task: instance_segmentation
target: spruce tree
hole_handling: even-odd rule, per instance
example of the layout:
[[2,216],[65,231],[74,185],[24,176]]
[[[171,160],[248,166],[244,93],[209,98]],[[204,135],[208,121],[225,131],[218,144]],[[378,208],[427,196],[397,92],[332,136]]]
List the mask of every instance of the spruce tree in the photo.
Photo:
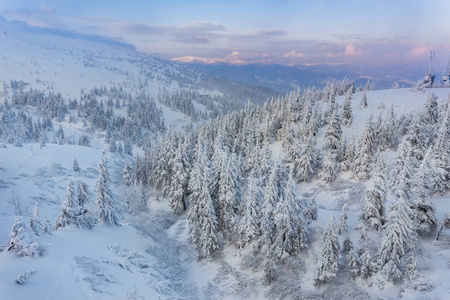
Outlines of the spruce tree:
[[99,177],[96,183],[96,205],[98,212],[98,221],[102,223],[120,225],[121,215],[121,210],[118,204],[114,198],[110,189],[110,182],[109,173],[107,167],[107,160],[105,156],[105,150],[103,150],[100,157],[99,166]]
[[359,103],[359,108],[362,109],[366,108],[368,105],[366,92],[365,91],[361,98],[360,105]]
[[76,172],[80,171],[80,169],[78,163],[76,159],[74,159],[73,164],[73,170]]
[[181,214],[186,208],[185,198],[187,197],[188,181],[188,174],[183,162],[181,143],[179,144],[172,162],[171,163],[173,169],[171,173],[172,173],[171,183],[169,187],[169,191],[168,194],[170,206],[175,214]]
[[345,203],[342,208],[339,219],[338,230],[338,234],[339,234],[347,232],[348,228],[346,221],[348,218],[346,214],[347,208],[347,203]]
[[370,171],[371,167],[372,158],[375,152],[375,148],[374,133],[372,122],[369,120],[360,142],[359,145],[358,151],[355,158],[354,163],[354,177],[360,180],[366,180],[369,176]]
[[339,165],[337,160],[337,156],[336,152],[331,149],[328,149],[321,168],[322,168],[321,172],[318,174],[319,178],[323,180],[328,183],[329,183],[333,182],[336,178],[338,174],[339,170]]
[[338,269],[339,257],[339,244],[338,239],[336,233],[336,227],[333,214],[331,215],[330,220],[326,229],[323,234],[322,243],[322,248],[319,257],[314,276],[314,284],[317,288],[328,282],[335,277]]
[[191,242],[194,244],[199,258],[208,257],[206,258],[211,258],[215,252],[219,251],[222,247],[222,242],[219,231],[217,218],[210,194],[208,180],[210,169],[206,167],[200,179],[201,188],[198,194],[198,198],[195,199],[188,216],[190,228],[189,229]]
[[256,179],[251,177],[248,180],[248,185],[246,193],[245,193],[242,201],[244,206],[243,216],[240,223],[238,231],[240,235],[240,243],[241,247],[260,237],[260,222],[261,218],[260,214],[261,208],[260,209],[261,190]]
[[239,177],[237,167],[236,155],[234,153],[226,160],[226,167],[222,174],[219,182],[218,203],[218,217],[219,227],[222,231],[225,238],[231,239],[234,228],[235,230],[237,216],[236,215],[240,201]]
[[291,254],[298,253],[300,249],[306,247],[306,235],[307,231],[302,217],[301,216],[301,208],[297,197],[294,190],[294,183],[291,172],[288,179],[285,196],[281,197],[279,202],[278,202],[274,213],[276,229],[275,234],[275,238],[273,243],[271,252],[275,258],[280,259],[286,258]]
[[294,161],[294,170],[295,178],[299,181],[304,181],[309,182],[312,178],[316,172],[317,167],[318,163],[318,156],[319,154],[317,149],[315,146],[316,142],[314,137],[310,136],[307,141],[306,147],[301,152],[298,161]]
[[351,95],[348,94],[342,107],[341,115],[342,123],[345,127],[351,127],[353,121],[353,117],[351,105]]
[[408,256],[414,256],[417,248],[417,234],[414,229],[413,222],[411,219],[412,212],[408,203],[403,198],[399,198],[393,203],[387,216],[387,222],[384,227],[384,233],[381,242],[381,246],[377,254],[378,258],[378,263],[383,274],[388,280],[395,281],[400,279],[406,265],[411,268],[411,259],[406,260]]

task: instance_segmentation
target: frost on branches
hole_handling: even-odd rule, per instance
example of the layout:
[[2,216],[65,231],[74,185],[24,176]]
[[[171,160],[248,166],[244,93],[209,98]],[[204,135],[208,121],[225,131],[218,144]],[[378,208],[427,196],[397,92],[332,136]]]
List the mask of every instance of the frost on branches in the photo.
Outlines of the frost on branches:
[[97,194],[96,199],[96,206],[98,210],[98,219],[100,223],[120,225],[121,215],[121,211],[118,205],[114,199],[110,190],[110,182],[109,173],[107,169],[107,161],[105,157],[105,151],[103,150],[100,157],[99,166],[99,177],[96,183],[96,190]]
[[336,233],[336,227],[334,217],[332,214],[327,228],[324,232],[322,240],[323,243],[322,248],[316,268],[314,276],[314,284],[317,288],[328,282],[335,277],[338,269],[339,257],[339,242]]

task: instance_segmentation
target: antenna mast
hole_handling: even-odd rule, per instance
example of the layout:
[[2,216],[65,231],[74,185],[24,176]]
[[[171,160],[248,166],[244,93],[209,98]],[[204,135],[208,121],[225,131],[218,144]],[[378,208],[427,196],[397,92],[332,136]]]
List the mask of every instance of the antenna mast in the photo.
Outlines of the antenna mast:
[[428,75],[431,75],[432,61],[434,59],[435,55],[435,51],[433,50],[431,50],[430,53],[430,59],[429,70]]

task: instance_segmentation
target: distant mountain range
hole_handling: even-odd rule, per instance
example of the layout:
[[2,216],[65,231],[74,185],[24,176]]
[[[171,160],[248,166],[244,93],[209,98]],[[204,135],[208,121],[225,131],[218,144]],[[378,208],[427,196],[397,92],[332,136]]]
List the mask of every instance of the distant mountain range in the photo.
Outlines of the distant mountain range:
[[222,76],[231,80],[253,85],[267,87],[280,92],[288,92],[298,87],[303,88],[312,86],[321,87],[325,86],[326,82],[335,79],[342,79],[345,77],[355,80],[355,86],[366,85],[368,78],[375,89],[383,89],[390,88],[396,80],[400,86],[410,87],[422,77],[426,68],[426,62],[424,62],[424,70],[418,69],[399,69],[395,67],[388,68],[376,67],[369,69],[361,70],[356,67],[345,65],[315,65],[311,66],[297,65],[291,66],[260,64],[234,65],[226,63],[204,64],[196,62],[188,64],[195,68]]

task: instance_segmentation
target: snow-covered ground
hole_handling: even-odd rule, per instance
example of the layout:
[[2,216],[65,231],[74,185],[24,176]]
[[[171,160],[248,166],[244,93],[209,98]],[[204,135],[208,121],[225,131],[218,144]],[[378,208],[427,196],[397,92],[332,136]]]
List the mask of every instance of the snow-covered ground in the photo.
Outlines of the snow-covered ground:
[[[186,214],[179,217],[173,215],[165,199],[161,199],[155,191],[149,191],[148,205],[126,215],[121,226],[97,225],[91,230],[77,228],[73,226],[58,229],[51,234],[39,237],[40,243],[49,243],[48,251],[42,257],[28,258],[18,257],[15,251],[3,251],[0,255],[0,286],[4,299],[28,299],[33,298],[56,299],[122,299],[134,295],[148,299],[273,299],[284,294],[288,300],[297,295],[302,298],[329,297],[333,292],[361,299],[383,297],[390,299],[446,299],[450,292],[450,267],[449,232],[445,232],[441,242],[435,242],[433,237],[420,239],[425,251],[419,269],[425,287],[430,287],[430,291],[419,291],[405,285],[386,284],[382,291],[376,284],[369,286],[361,280],[354,283],[343,274],[338,279],[345,288],[336,290],[336,283],[324,289],[321,297],[313,284],[313,271],[321,245],[321,235],[331,214],[338,218],[343,203],[349,204],[348,221],[350,237],[356,245],[359,231],[352,230],[357,224],[362,192],[367,184],[352,180],[349,173],[342,173],[334,183],[326,184],[318,180],[297,185],[297,191],[300,196],[314,194],[319,208],[319,218],[309,226],[309,248],[298,255],[301,260],[293,260],[290,268],[280,269],[279,279],[270,286],[262,284],[263,273],[261,266],[254,268],[251,263],[260,258],[254,256],[250,245],[243,252],[232,245],[227,245],[218,259],[197,261],[193,249],[188,242],[188,226]],[[8,234],[17,216],[27,223],[35,204],[53,225],[60,212],[60,207],[65,197],[68,180],[82,180],[88,184],[90,193],[89,206],[93,209],[100,147],[93,148],[74,145],[60,145],[48,144],[42,148],[37,144],[24,144],[21,148],[10,145],[0,149],[0,245],[7,245],[9,241]],[[438,96],[440,104],[447,99],[449,89],[427,90],[425,94],[400,89],[367,92],[369,108],[357,109],[362,93],[355,93],[353,103],[354,122],[351,128],[343,128],[343,137],[360,136],[370,115],[378,117],[383,103],[386,109],[393,103],[397,114],[417,110],[423,106],[432,91]],[[118,186],[126,160],[131,158],[118,154],[107,154],[112,179],[114,195],[119,196]],[[436,196],[431,200],[436,206],[439,221],[450,209],[450,199],[448,195]],[[19,285],[14,281],[20,274],[36,269],[26,285]],[[12,202],[13,196],[21,201],[22,211],[19,217]],[[282,152],[279,141],[270,146],[275,158]],[[81,170],[77,172],[72,169],[72,163],[76,158]],[[344,97],[338,97],[337,102],[342,104]]]
[[[217,259],[197,261],[195,251],[189,243],[187,214],[174,216],[166,200],[158,192],[151,189],[147,191],[147,205],[135,205],[131,213],[127,213],[125,203],[120,203],[125,213],[121,226],[97,224],[92,230],[78,228],[72,225],[39,237],[39,244],[49,244],[44,256],[18,257],[16,249],[0,251],[0,299],[268,299],[377,299],[381,297],[389,299],[450,299],[450,232],[445,231],[439,243],[432,237],[420,239],[424,254],[419,262],[420,284],[386,284],[382,290],[375,282],[371,284],[359,279],[352,281],[344,267],[330,285],[318,290],[313,285],[314,268],[322,245],[321,238],[331,214],[337,219],[344,202],[349,206],[348,219],[349,235],[355,246],[358,241],[359,230],[355,230],[361,208],[362,191],[372,183],[355,181],[349,172],[343,172],[331,185],[316,179],[311,182],[298,184],[296,188],[299,196],[309,198],[314,195],[319,209],[318,218],[309,225],[308,248],[275,271],[277,279],[269,287],[263,283],[262,256],[253,251],[253,244],[240,251],[235,245],[226,245]],[[7,82],[12,79],[26,81],[30,87],[60,92],[65,99],[80,97],[80,91],[102,86],[110,87],[118,85],[130,91],[142,90],[151,95],[156,95],[160,89],[176,90],[179,86],[174,78],[186,70],[178,65],[140,54],[129,48],[79,39],[46,35],[36,32],[22,30],[15,25],[0,20],[0,78]],[[53,226],[60,213],[69,181],[86,183],[90,192],[87,206],[94,211],[95,183],[99,176],[98,167],[101,150],[105,145],[102,132],[93,132],[91,146],[66,145],[24,143],[20,148],[9,144],[0,148],[0,246],[9,245],[9,233],[17,217],[28,223],[35,204]],[[428,89],[423,93],[413,92],[408,89],[367,91],[368,108],[358,109],[363,92],[354,93],[352,103],[353,123],[350,128],[343,127],[343,138],[360,138],[370,115],[375,121],[393,105],[397,116],[422,109],[431,92],[436,94],[440,105],[448,99],[450,89]],[[127,160],[132,161],[133,157],[117,153],[107,153],[113,195],[120,201],[122,172]],[[189,117],[158,103],[163,113],[166,125],[173,125],[180,130],[191,121]],[[436,195],[431,199],[437,209],[437,218],[441,221],[445,213],[450,212],[450,194]],[[75,137],[86,129],[79,120],[75,125],[64,120],[61,124],[67,134]],[[25,285],[16,284],[16,279],[19,275],[36,270]],[[276,142],[270,145],[274,159],[282,154],[282,142]],[[200,89],[201,93],[222,95],[221,91]],[[203,113],[206,109],[205,105],[194,102],[195,109]],[[36,110],[25,108],[26,112],[36,117]],[[340,96],[335,100],[342,105],[346,97]],[[74,158],[81,170],[73,171]],[[387,204],[392,204],[393,197],[389,196]],[[323,138],[325,127],[318,132]],[[388,155],[393,158],[396,153],[392,151]]]

